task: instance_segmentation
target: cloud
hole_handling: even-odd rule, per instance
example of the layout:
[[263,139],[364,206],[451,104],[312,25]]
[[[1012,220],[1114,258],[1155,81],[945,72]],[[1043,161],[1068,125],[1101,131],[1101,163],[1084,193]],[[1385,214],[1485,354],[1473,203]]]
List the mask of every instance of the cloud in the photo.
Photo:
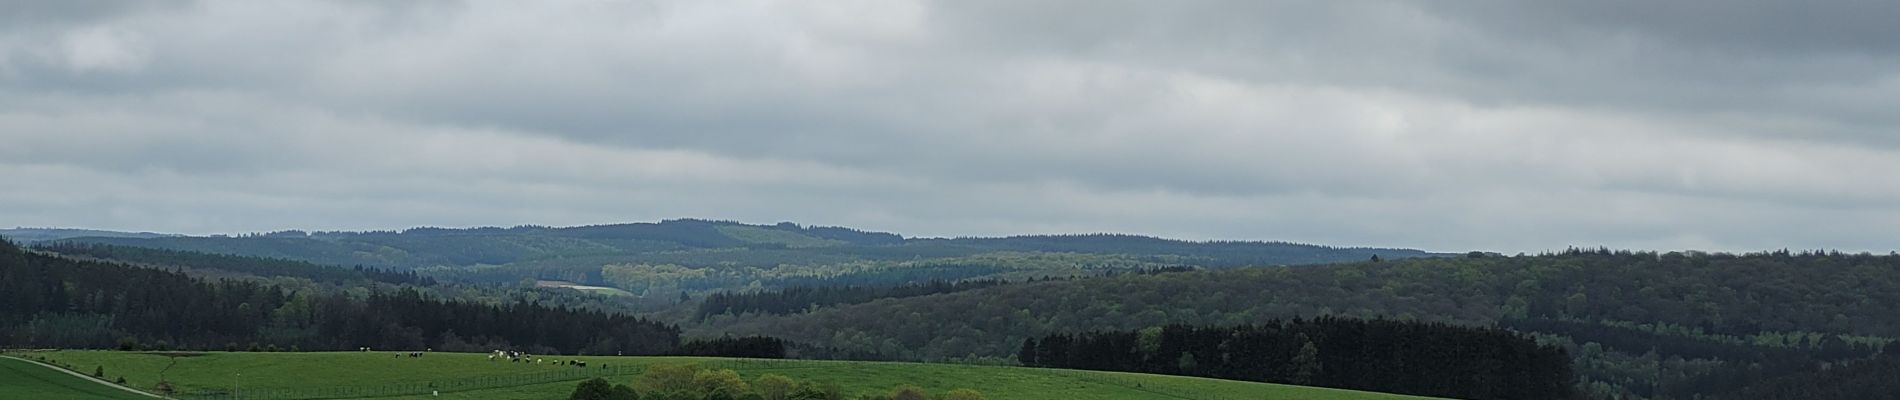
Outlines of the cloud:
[[1576,2],[1229,1],[1047,3],[956,1],[518,3],[246,2],[24,4],[0,36],[0,174],[22,177],[0,200],[0,224],[77,226],[200,233],[284,229],[377,229],[421,225],[588,224],[687,216],[846,225],[926,236],[1113,231],[1195,238],[1267,239],[1456,250],[1532,251],[1584,245],[1745,250],[1791,246],[1889,250],[1900,191],[1885,175],[1900,168],[1900,140],[1889,133],[1900,87],[1889,7],[1872,1],[1825,5],[1762,0],[1720,3]]

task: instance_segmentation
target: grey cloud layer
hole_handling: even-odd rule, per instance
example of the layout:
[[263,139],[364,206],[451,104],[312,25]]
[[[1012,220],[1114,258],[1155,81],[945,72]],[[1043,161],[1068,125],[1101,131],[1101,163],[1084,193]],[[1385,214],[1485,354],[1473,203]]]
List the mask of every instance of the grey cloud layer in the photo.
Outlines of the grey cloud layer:
[[1885,250],[1900,229],[1899,138],[1892,134],[1900,93],[1898,9],[1887,2],[1808,2],[1322,1],[1042,2],[970,1],[660,2],[475,2],[393,6],[380,2],[23,3],[0,34],[0,173],[23,178],[0,197],[0,225],[58,225],[221,233],[284,228],[363,229],[417,225],[576,224],[691,216],[836,224],[928,235],[1119,231],[1197,238],[1246,238],[1459,249],[1541,250],[1573,244],[1742,250],[1790,246]]

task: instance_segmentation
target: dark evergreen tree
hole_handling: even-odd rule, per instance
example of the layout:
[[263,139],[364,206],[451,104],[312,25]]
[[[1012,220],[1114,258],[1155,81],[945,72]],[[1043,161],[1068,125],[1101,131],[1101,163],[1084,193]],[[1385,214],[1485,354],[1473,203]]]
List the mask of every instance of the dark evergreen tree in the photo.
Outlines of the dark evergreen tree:
[[1022,365],[1031,366],[1039,364],[1037,360],[1038,352],[1037,344],[1035,338],[1025,338],[1018,353],[1018,360]]
[[762,336],[750,336],[746,337],[723,337],[714,339],[689,341],[681,345],[673,354],[684,356],[728,357],[751,358],[766,358],[773,359],[786,358],[787,346],[783,340],[775,338]]
[[1563,399],[1572,397],[1570,359],[1563,349],[1539,344],[1519,334],[1500,329],[1375,319],[1367,320],[1325,317],[1311,320],[1271,321],[1261,325],[1198,328],[1178,324],[1161,328],[1157,344],[1144,345],[1138,332],[1096,332],[1048,335],[1041,339],[1031,366],[1173,374],[1309,385],[1430,396],[1477,399]]

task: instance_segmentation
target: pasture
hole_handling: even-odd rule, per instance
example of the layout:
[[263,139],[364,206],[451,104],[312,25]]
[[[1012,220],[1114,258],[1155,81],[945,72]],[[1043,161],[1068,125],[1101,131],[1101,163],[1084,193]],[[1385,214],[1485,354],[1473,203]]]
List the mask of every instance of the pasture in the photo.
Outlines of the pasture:
[[[182,398],[229,398],[233,388],[245,399],[379,398],[408,399],[563,399],[579,380],[599,376],[617,383],[630,383],[647,365],[687,363],[736,371],[749,380],[766,373],[840,385],[850,399],[861,393],[886,393],[899,384],[916,384],[936,394],[961,387],[979,390],[989,399],[1157,399],[1252,399],[1371,400],[1420,398],[1376,393],[1174,376],[975,365],[792,360],[757,360],[683,357],[545,356],[540,364],[489,360],[486,354],[456,353],[429,353],[418,358],[388,352],[317,352],[311,353],[53,351],[31,353],[85,372],[103,366],[108,377],[124,376],[130,386],[150,390],[162,376],[176,386]],[[587,368],[552,364],[550,360],[583,360]],[[427,394],[441,390],[440,397]]]
[[9,399],[80,400],[104,399],[111,400],[148,400],[152,397],[138,395],[94,382],[31,362],[8,358],[0,358],[0,398]]

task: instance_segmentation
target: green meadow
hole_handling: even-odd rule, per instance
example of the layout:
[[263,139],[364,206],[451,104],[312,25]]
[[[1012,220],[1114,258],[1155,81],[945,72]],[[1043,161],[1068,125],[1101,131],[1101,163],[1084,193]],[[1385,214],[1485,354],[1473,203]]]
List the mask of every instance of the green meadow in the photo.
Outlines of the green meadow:
[[111,400],[143,400],[151,398],[135,394],[77,377],[27,361],[5,358],[0,358],[0,399],[83,400],[104,399]]
[[[757,360],[677,357],[549,356],[543,360],[585,360],[587,367],[488,360],[486,354],[430,353],[418,358],[383,352],[261,353],[189,352],[50,351],[29,353],[86,373],[103,366],[108,379],[124,377],[130,386],[151,391],[163,377],[185,398],[228,398],[233,388],[244,398],[533,399],[562,399],[583,379],[600,376],[616,383],[631,383],[645,367],[662,364],[697,364],[703,367],[735,370],[748,381],[770,373],[803,380],[840,385],[849,399],[861,394],[886,394],[899,385],[919,385],[934,394],[961,388],[978,390],[988,399],[1279,399],[1334,400],[1421,399],[1413,396],[1175,376],[976,365],[793,360]],[[44,386],[9,386],[6,390],[26,391],[55,390]],[[5,383],[24,379],[8,368]]]

